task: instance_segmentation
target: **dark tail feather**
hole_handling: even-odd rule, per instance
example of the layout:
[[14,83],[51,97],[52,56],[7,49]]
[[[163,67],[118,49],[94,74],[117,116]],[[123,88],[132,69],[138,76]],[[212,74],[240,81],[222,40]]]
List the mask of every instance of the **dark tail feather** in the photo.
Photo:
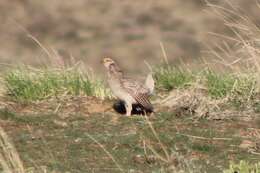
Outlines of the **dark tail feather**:
[[[133,106],[132,112],[131,114],[143,115],[152,113],[153,111],[153,107],[151,107],[147,108],[138,103],[136,104],[131,105]],[[114,103],[113,107],[115,111],[121,114],[125,114],[126,112],[124,101],[120,100],[118,100],[118,101]]]

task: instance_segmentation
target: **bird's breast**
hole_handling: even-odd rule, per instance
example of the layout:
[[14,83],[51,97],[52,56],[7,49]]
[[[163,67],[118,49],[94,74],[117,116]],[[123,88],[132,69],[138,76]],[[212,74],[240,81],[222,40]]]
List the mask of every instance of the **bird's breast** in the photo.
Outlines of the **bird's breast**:
[[115,96],[121,100],[129,102],[136,103],[136,100],[122,87],[119,80],[108,80],[108,82],[112,91]]

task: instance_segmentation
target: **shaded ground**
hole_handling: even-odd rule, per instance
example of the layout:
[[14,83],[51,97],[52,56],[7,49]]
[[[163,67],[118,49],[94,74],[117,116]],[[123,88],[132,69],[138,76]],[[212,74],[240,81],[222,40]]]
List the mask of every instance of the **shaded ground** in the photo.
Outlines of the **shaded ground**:
[[[48,171],[61,172],[120,172],[118,168],[112,160],[106,153],[101,146],[91,139],[92,137],[108,150],[122,169],[132,172],[142,172],[163,171],[168,172],[172,171],[175,167],[181,169],[187,168],[192,170],[212,172],[218,172],[228,167],[229,161],[233,161],[246,160],[253,163],[260,159],[260,150],[259,146],[260,138],[260,131],[259,120],[255,119],[250,121],[237,120],[213,121],[203,119],[201,120],[196,120],[190,116],[176,116],[176,112],[158,112],[149,118],[162,143],[165,147],[169,156],[168,163],[164,160],[166,157],[160,144],[152,132],[145,118],[141,116],[134,116],[129,118],[115,113],[111,109],[106,107],[113,104],[110,102],[99,102],[99,105],[105,105],[104,108],[100,106],[97,112],[83,112],[72,109],[66,109],[71,113],[64,116],[66,112],[52,111],[49,112],[39,109],[39,112],[21,111],[23,106],[18,109],[1,108],[0,113],[0,124],[12,139],[23,161],[26,168],[37,169],[36,172],[44,169]],[[156,151],[157,155],[152,150]]]

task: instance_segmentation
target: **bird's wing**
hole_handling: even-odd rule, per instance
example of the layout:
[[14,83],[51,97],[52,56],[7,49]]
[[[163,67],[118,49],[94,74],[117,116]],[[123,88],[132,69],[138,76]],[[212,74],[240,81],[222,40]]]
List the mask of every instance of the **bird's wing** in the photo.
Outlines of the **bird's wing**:
[[149,96],[150,90],[145,87],[141,84],[139,82],[128,79],[122,79],[121,82],[122,86],[135,100],[145,108],[148,109],[153,109],[152,105],[149,100]]

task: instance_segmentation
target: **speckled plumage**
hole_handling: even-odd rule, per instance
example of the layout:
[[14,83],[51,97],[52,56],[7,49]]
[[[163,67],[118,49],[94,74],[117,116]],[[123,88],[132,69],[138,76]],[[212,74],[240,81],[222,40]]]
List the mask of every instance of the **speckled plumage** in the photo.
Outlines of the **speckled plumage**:
[[131,116],[132,104],[137,103],[138,103],[144,107],[144,108],[149,110],[153,110],[153,106],[149,100],[149,96],[152,94],[154,86],[154,82],[152,78],[151,74],[149,74],[146,80],[145,84],[142,84],[137,81],[134,80],[129,78],[126,78],[121,70],[117,64],[112,59],[108,58],[103,58],[103,63],[107,70],[108,78],[108,83],[114,95],[119,99],[124,101],[127,112],[127,116]]

